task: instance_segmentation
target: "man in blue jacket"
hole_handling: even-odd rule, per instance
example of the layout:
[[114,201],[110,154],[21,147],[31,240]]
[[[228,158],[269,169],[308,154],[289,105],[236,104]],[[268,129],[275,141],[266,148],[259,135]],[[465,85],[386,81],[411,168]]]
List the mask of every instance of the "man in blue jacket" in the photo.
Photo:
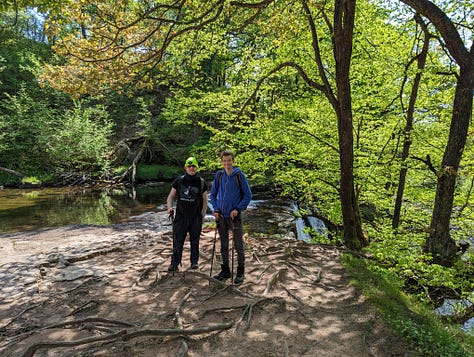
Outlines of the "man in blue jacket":
[[223,170],[217,171],[214,178],[210,194],[210,198],[220,237],[222,262],[221,272],[213,278],[224,281],[232,276],[229,267],[229,231],[232,230],[233,234],[233,242],[237,252],[238,263],[236,276],[234,280],[234,284],[238,284],[242,283],[244,279],[245,263],[245,248],[243,239],[242,220],[241,215],[242,211],[246,209],[252,197],[252,193],[247,180],[244,174],[238,167],[234,166],[234,153],[228,149],[220,153],[221,162],[223,166]]

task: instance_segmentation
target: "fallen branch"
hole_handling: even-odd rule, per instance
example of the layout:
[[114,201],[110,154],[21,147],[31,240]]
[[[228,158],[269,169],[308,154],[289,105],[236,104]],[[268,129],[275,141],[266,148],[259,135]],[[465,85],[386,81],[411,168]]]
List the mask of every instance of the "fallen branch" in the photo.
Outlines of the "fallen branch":
[[23,178],[24,176],[24,174],[20,173],[20,172],[5,168],[6,167],[0,167],[0,171],[2,171],[6,173],[11,174],[20,178]]

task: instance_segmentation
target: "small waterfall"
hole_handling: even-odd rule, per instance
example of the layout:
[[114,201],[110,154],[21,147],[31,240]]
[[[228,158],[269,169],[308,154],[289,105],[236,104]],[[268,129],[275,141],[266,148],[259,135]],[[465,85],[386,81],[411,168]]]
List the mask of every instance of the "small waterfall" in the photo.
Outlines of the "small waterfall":
[[[297,217],[295,222],[297,235],[297,239],[307,242],[311,242],[311,238],[310,234],[306,232],[308,227],[312,229],[319,234],[327,237],[327,230],[323,222],[319,219],[313,216],[309,216],[305,219]],[[294,213],[298,212],[299,208],[296,202],[292,202],[292,210]]]

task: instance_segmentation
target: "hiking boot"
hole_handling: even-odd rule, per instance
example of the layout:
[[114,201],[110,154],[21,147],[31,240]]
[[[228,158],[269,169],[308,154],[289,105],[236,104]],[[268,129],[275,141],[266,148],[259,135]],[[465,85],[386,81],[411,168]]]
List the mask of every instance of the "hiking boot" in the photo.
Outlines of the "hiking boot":
[[172,262],[168,268],[168,271],[171,272],[178,271],[178,266],[173,264]]
[[222,264],[221,267],[221,272],[213,277],[214,278],[220,281],[224,281],[231,277],[231,274],[230,269],[228,265]]
[[195,270],[197,270],[199,268],[198,263],[194,263],[193,265],[192,263],[190,269]]
[[237,268],[237,272],[236,276],[234,280],[234,284],[237,285],[241,284],[244,280],[244,267],[238,266]]

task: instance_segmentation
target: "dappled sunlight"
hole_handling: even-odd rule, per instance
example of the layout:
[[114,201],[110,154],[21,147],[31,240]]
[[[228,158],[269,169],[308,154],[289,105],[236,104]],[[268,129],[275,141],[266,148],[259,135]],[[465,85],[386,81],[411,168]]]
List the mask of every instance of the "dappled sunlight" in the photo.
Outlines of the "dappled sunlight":
[[[372,318],[366,305],[354,288],[349,285],[339,261],[339,252],[334,248],[306,244],[292,239],[246,238],[247,252],[245,281],[237,287],[210,279],[213,229],[204,229],[201,241],[201,257],[198,271],[189,270],[189,242],[185,243],[182,264],[178,272],[167,272],[172,249],[170,233],[153,232],[137,224],[132,231],[96,229],[102,239],[79,246],[75,241],[44,254],[32,264],[20,263],[2,266],[2,278],[0,313],[3,340],[0,344],[1,355],[21,355],[28,347],[50,353],[77,355],[131,356],[179,355],[184,348],[189,349],[189,356],[215,355],[224,356],[240,356],[244,350],[248,355],[293,355],[301,356],[368,355],[367,344],[376,352],[384,342],[380,335],[368,338],[377,322]],[[49,349],[36,344],[50,341],[59,344]],[[214,262],[214,275],[218,272],[220,263],[218,254]],[[59,346],[61,341],[71,341],[77,346]],[[85,235],[93,235],[93,230],[86,228]],[[71,230],[73,236],[80,237],[78,230]]]

